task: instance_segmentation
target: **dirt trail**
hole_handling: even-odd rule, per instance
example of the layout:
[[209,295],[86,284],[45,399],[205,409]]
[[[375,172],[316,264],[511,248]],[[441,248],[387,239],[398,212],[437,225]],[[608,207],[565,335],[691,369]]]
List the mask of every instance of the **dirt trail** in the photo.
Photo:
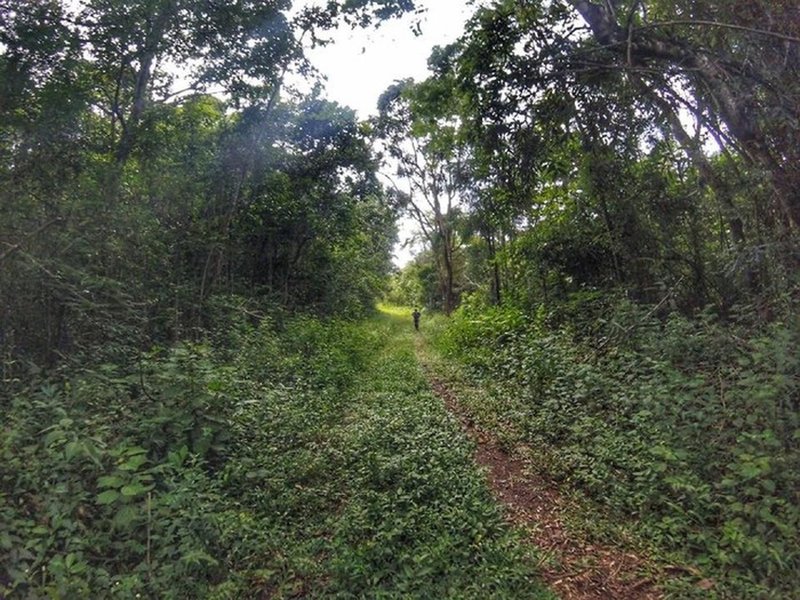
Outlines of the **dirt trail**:
[[465,431],[477,443],[476,462],[485,468],[489,485],[498,501],[504,505],[508,520],[528,533],[530,539],[545,555],[541,568],[542,578],[561,599],[568,600],[655,600],[662,598],[651,577],[645,574],[649,565],[640,557],[614,548],[598,546],[573,537],[565,529],[562,518],[564,502],[553,485],[530,471],[521,457],[506,453],[492,434],[479,428],[446,384],[426,369],[432,388],[454,415],[458,417]]

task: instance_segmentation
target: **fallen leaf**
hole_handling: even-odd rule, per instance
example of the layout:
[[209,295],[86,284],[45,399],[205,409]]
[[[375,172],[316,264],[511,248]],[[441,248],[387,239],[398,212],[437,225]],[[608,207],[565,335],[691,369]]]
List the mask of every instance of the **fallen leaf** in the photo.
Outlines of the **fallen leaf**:
[[696,584],[696,588],[697,587],[702,590],[708,590],[712,589],[716,585],[714,580],[710,579],[703,579]]

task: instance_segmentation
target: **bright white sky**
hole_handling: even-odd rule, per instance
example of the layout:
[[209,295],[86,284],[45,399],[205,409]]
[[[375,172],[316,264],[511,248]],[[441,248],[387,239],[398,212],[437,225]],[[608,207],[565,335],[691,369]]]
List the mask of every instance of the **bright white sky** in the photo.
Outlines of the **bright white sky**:
[[[382,92],[395,81],[410,77],[421,81],[428,76],[427,61],[433,47],[437,45],[443,46],[455,41],[463,32],[465,23],[476,8],[464,0],[422,0],[418,3],[428,10],[421,15],[411,15],[384,24],[377,28],[351,30],[342,27],[332,35],[333,43],[324,47],[308,50],[307,55],[313,64],[327,79],[326,87],[328,98],[356,110],[359,118],[364,119],[377,112],[377,101]],[[403,244],[413,236],[415,226],[411,220],[403,220],[400,224],[400,242],[395,248],[395,264],[401,267],[408,263],[419,250],[418,246]],[[412,24],[417,17],[421,19],[421,35],[414,35]],[[307,0],[313,4],[316,0]]]
[[[378,28],[351,30],[345,27],[341,28],[332,35],[333,43],[325,47],[309,50],[307,54],[311,61],[327,79],[327,89],[329,98],[357,110],[359,117],[364,118],[376,112],[377,99],[384,90],[396,80],[410,77],[421,80],[427,77],[427,60],[433,47],[437,45],[446,45],[456,40],[463,31],[466,20],[471,16],[474,9],[464,0],[420,0],[417,4],[427,9],[421,16],[421,35],[415,36],[411,25],[419,15],[409,15],[383,24]],[[305,4],[315,4],[325,0],[306,0]]]

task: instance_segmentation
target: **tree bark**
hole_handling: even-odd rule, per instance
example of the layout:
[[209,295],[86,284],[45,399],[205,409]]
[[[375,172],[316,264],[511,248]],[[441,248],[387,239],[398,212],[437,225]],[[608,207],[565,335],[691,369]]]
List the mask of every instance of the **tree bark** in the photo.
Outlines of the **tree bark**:
[[444,240],[445,247],[443,252],[444,256],[445,276],[444,310],[447,315],[450,315],[454,309],[454,277],[453,256],[450,235],[447,235]]
[[712,190],[720,206],[720,210],[728,225],[735,250],[741,250],[746,242],[743,223],[733,202],[730,186],[717,175],[708,159],[702,151],[694,142],[684,128],[672,106],[665,100],[648,88],[642,85],[643,92],[647,93],[661,110],[667,120],[674,137],[683,149],[699,173],[702,181]]
[[492,269],[492,278],[490,288],[490,293],[491,303],[496,306],[500,306],[502,303],[502,293],[500,269],[498,264],[495,240],[494,236],[492,234],[488,234],[486,238],[489,251],[489,259]]
[[116,153],[116,161],[118,165],[123,165],[129,157],[133,149],[138,131],[137,131],[146,107],[153,70],[159,47],[165,34],[166,27],[173,12],[175,2],[168,2],[155,15],[146,36],[140,59],[139,69],[136,75],[136,81],[131,109],[122,132]]

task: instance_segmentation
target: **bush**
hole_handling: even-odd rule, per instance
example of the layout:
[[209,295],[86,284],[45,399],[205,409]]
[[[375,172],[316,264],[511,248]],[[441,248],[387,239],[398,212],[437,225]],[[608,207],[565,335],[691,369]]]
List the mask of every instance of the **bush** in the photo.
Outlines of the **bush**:
[[[314,511],[314,495],[297,493],[293,482],[315,466],[308,453],[293,451],[301,437],[337,408],[336,402],[379,337],[349,324],[294,317],[285,321],[282,334],[266,319],[258,328],[244,322],[229,332],[222,355],[205,345],[183,344],[168,350],[156,349],[135,364],[105,364],[59,379],[41,378],[13,396],[3,413],[0,461],[0,595],[65,598],[144,595],[167,598],[204,597],[213,589],[239,597],[249,595],[253,582],[246,575],[282,545],[280,531],[267,525],[291,503],[305,511]],[[281,485],[254,490],[253,485],[262,477],[261,468],[273,479],[283,470]],[[264,528],[243,541],[241,532]],[[233,351],[237,357],[229,364],[224,361]],[[253,501],[245,511],[241,499]]]
[[742,596],[797,594],[796,572],[800,569],[800,511],[795,490],[800,489],[800,422],[797,417],[800,386],[800,326],[776,322],[757,329],[748,324],[721,323],[708,314],[692,321],[675,315],[662,322],[636,306],[621,303],[596,326],[599,335],[576,341],[570,327],[552,328],[553,319],[541,309],[535,316],[521,315],[518,310],[466,306],[453,315],[440,348],[494,387],[493,411],[519,432],[518,441],[543,450],[550,474],[577,487],[623,519],[634,518],[641,533],[666,550],[681,550],[724,580],[730,594]]

